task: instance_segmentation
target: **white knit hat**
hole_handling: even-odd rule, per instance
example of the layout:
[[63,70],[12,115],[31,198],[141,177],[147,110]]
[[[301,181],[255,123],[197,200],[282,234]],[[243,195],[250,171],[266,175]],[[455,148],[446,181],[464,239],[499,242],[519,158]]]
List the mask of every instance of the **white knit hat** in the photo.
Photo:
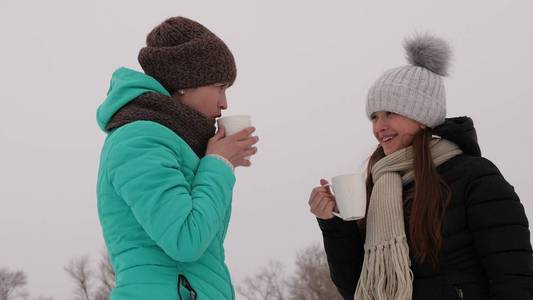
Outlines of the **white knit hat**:
[[397,113],[417,121],[431,128],[438,126],[444,122],[446,114],[446,101],[445,90],[442,77],[447,75],[448,64],[451,53],[449,45],[442,39],[429,35],[419,35],[405,41],[404,45],[410,65],[399,67],[386,71],[374,84],[369,91],[367,99],[366,111],[369,119],[374,112],[387,111]]

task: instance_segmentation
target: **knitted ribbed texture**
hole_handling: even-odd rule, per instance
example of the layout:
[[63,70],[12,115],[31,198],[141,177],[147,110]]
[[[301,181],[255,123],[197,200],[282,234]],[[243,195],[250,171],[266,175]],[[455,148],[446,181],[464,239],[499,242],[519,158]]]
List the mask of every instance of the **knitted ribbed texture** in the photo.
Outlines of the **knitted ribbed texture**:
[[175,132],[179,136],[187,143],[200,159],[204,156],[208,145],[209,139],[215,135],[215,122],[212,118],[208,118],[190,107],[171,97],[157,93],[145,93],[124,106],[117,112],[113,116],[107,125],[106,130],[109,131],[129,123],[141,120],[152,121],[161,124]]
[[139,51],[138,60],[145,73],[153,77],[163,85],[171,94],[180,89],[193,88],[218,83],[233,84],[236,78],[236,67],[233,55],[225,43],[213,33],[198,22],[182,17],[173,17],[166,20],[151,31],[146,38],[146,46]]
[[[407,300],[412,298],[412,288],[413,275],[410,269],[409,249],[406,238],[403,211],[402,189],[403,185],[408,183],[414,179],[413,162],[413,147],[407,147],[383,158],[375,164],[372,170],[372,177],[374,185],[371,195],[366,222],[366,238],[364,247],[365,253],[363,265],[355,296],[356,300],[368,300],[372,299],[387,300]],[[437,166],[462,152],[456,145],[446,140],[434,139],[431,143],[431,152],[434,163]]]
[[410,118],[428,126],[432,128],[443,123],[446,115],[446,101],[445,90],[442,78],[438,75],[425,68],[417,66],[404,66],[387,71],[378,79],[370,89],[368,95],[366,110],[369,118],[372,113],[379,111],[391,111]]

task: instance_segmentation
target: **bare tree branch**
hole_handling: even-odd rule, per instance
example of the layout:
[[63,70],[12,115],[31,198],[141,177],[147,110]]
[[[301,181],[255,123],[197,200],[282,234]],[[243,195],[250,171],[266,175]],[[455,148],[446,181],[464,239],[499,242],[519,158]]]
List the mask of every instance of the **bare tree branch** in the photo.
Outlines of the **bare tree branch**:
[[282,300],[286,299],[286,283],[282,264],[278,261],[271,261],[266,268],[265,268],[258,274],[252,277],[246,277],[242,285],[237,286],[238,293],[249,300]]
[[330,278],[329,269],[326,256],[322,247],[316,243],[297,253],[294,272],[288,279],[283,272],[283,267],[280,262],[272,261],[263,269],[259,273],[252,277],[246,277],[242,284],[237,287],[237,292],[248,300],[327,300],[342,299]]
[[109,300],[110,291],[115,287],[115,274],[110,261],[107,251],[102,251],[100,260],[98,266],[97,272],[94,272],[89,265],[89,257],[85,256],[71,259],[70,263],[64,268],[65,270],[73,280],[76,286],[75,293],[75,300]]
[[112,267],[108,253],[104,251],[103,253],[102,251],[102,256],[100,264],[100,281],[107,291],[111,291],[115,286],[115,273]]
[[88,256],[82,256],[84,257],[72,259],[68,265],[64,269],[74,281],[76,285],[76,289],[75,292],[77,297],[76,300],[90,300],[90,288],[92,273],[88,266]]
[[109,256],[107,251],[102,251],[101,256],[101,260],[99,266],[99,272],[98,279],[101,284],[97,291],[95,295],[94,300],[109,300],[109,295],[111,291],[115,286],[115,273],[112,267]]
[[289,291],[291,296],[290,299],[322,300],[325,299],[342,299],[331,280],[326,256],[322,247],[318,244],[314,244],[297,253],[296,263],[296,268],[295,272],[291,277],[289,281]]
[[18,299],[20,298],[25,299],[28,297],[28,293],[23,289],[27,284],[27,278],[26,274],[22,271],[10,271],[6,268],[0,268],[0,300],[5,300]]

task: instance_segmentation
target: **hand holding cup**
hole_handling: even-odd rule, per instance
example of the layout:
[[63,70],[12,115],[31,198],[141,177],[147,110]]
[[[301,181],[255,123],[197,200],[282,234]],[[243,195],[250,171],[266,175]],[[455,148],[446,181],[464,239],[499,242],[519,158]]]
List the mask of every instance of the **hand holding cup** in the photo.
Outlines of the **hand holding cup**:
[[218,130],[214,137],[209,140],[206,154],[216,154],[225,158],[235,167],[243,166],[247,167],[251,165],[250,158],[253,155],[257,154],[257,147],[253,146],[260,140],[257,136],[252,136],[252,134],[255,130],[255,128],[251,126],[250,118],[246,116],[231,116],[218,119]]

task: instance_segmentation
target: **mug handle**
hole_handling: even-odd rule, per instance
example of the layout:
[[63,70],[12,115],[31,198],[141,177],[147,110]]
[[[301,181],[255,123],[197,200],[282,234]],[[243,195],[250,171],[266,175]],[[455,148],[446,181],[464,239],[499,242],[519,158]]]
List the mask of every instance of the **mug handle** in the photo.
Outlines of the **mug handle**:
[[[335,194],[332,187],[331,178],[329,181],[328,179],[328,184],[324,185],[324,187],[328,187],[332,195],[335,196]],[[337,217],[343,219],[342,215],[340,213],[336,212],[333,211],[332,214]]]

